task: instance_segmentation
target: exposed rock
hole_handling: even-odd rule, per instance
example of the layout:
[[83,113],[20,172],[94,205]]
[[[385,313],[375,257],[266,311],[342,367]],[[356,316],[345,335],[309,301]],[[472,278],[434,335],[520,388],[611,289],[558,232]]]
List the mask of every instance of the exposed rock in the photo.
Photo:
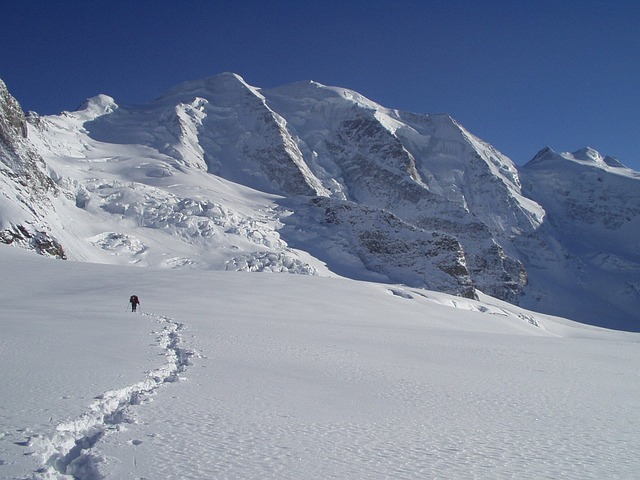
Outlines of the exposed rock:
[[11,212],[8,216],[0,219],[0,242],[15,245],[57,258],[66,258],[62,247],[56,239],[52,237],[46,224],[46,214],[52,207],[49,195],[59,195],[59,190],[47,172],[45,162],[28,140],[28,127],[25,115],[16,99],[8,91],[5,84],[0,79],[0,184],[3,193],[12,203],[13,207],[4,211]]

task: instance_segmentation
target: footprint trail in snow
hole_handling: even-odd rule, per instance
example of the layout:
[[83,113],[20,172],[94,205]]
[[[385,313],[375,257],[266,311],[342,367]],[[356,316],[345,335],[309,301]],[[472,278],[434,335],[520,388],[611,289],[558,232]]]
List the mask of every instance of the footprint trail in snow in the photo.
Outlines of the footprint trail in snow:
[[89,411],[72,420],[62,422],[57,425],[54,434],[33,436],[24,444],[31,449],[31,454],[41,455],[43,464],[34,474],[34,479],[55,478],[60,474],[70,476],[76,479],[87,480],[102,478],[97,466],[104,459],[91,453],[91,449],[104,435],[121,430],[126,423],[133,423],[131,408],[149,401],[149,396],[165,383],[178,381],[180,376],[190,364],[190,358],[195,354],[192,350],[183,346],[180,333],[184,325],[168,317],[147,313],[141,313],[162,325],[162,330],[155,332],[157,345],[164,350],[167,361],[164,365],[149,372],[146,378],[140,382],[115,390],[108,391],[96,397],[94,402],[89,406]]

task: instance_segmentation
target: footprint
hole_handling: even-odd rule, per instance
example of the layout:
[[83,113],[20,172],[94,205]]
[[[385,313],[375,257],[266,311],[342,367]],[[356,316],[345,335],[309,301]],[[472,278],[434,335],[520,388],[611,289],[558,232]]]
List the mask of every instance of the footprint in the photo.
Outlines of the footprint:
[[[168,317],[143,313],[154,318],[156,322],[163,324],[162,332],[158,334],[156,346],[164,350],[165,364],[158,368],[147,373],[146,380],[115,390],[108,391],[96,396],[86,413],[80,415],[77,419],[56,425],[57,433],[50,438],[39,435],[30,436],[25,428],[18,430],[26,440],[13,442],[17,445],[30,448],[28,455],[40,452],[45,456],[50,453],[49,458],[44,459],[45,463],[37,472],[39,478],[58,477],[58,473],[66,474],[75,469],[80,468],[86,473],[92,473],[102,459],[91,452],[92,447],[109,431],[118,430],[119,425],[131,421],[128,414],[131,407],[150,401],[149,397],[167,381],[177,381],[190,364],[190,357],[194,354],[192,350],[183,347],[180,332],[185,326]],[[144,441],[134,438],[127,443],[136,446],[141,445]]]

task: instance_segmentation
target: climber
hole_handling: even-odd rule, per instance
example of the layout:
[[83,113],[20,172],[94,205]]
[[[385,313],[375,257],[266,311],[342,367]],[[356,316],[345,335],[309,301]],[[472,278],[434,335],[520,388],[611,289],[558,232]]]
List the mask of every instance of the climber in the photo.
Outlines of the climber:
[[140,303],[139,299],[138,299],[137,295],[132,295],[130,298],[129,302],[131,303],[132,312],[136,312],[137,308]]

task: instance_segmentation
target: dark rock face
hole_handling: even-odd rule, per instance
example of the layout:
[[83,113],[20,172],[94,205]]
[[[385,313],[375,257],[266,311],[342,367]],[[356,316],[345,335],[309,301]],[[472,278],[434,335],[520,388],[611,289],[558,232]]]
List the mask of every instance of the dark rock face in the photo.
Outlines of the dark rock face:
[[5,195],[13,196],[15,202],[24,213],[12,219],[1,219],[0,243],[14,244],[38,253],[59,258],[66,258],[63,247],[48,233],[45,218],[47,209],[51,207],[49,196],[59,194],[58,188],[46,172],[46,166],[42,158],[28,140],[28,128],[26,118],[18,102],[8,91],[4,83],[0,79],[0,181]]
[[28,250],[32,250],[41,255],[62,259],[66,259],[66,255],[61,245],[47,234],[41,231],[31,232],[21,225],[0,231],[0,242],[11,245],[12,244],[16,245]]
[[297,209],[293,217],[306,215],[321,218],[317,229],[312,229],[305,234],[317,235],[315,242],[321,244],[332,238],[330,250],[340,250],[342,255],[355,255],[365,268],[381,275],[395,282],[447,292],[469,298],[476,298],[474,286],[465,263],[465,257],[462,247],[455,237],[444,233],[426,231],[402,220],[390,212],[344,200],[338,200],[325,197],[316,197]]

